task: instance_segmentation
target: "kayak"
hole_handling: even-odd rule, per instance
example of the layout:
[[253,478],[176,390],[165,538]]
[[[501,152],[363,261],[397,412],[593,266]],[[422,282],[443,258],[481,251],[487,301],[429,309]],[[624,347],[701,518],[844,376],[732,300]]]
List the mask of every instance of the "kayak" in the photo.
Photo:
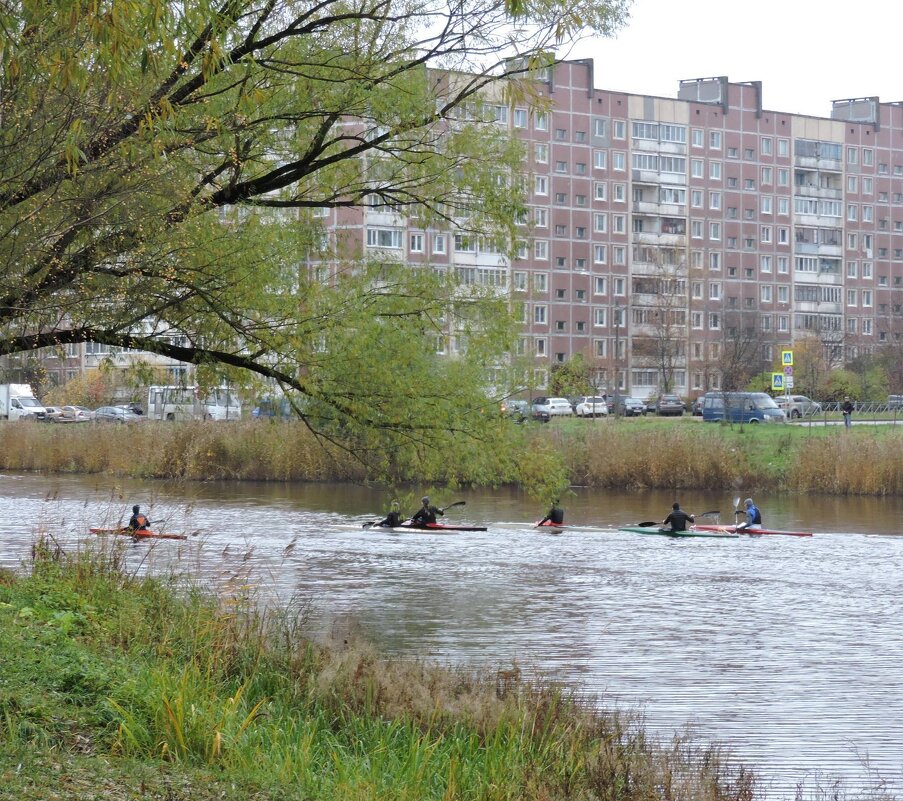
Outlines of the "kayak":
[[442,531],[465,532],[486,531],[488,527],[482,526],[473,526],[457,525],[437,523],[415,524],[408,521],[393,530],[404,529],[410,530],[433,531],[442,532]]
[[132,537],[134,539],[163,539],[186,540],[188,535],[169,533],[160,533],[149,530],[134,531],[127,528],[103,529],[105,528],[89,528],[90,533],[100,535],[120,535]]
[[805,532],[765,529],[758,529],[747,531],[741,530],[737,533],[737,529],[733,526],[696,525],[694,529],[702,531],[715,531],[742,534],[750,536],[769,535],[779,535],[801,537],[809,537],[813,536],[812,532]]
[[721,530],[715,531],[703,531],[697,530],[673,531],[669,528],[662,528],[655,526],[648,527],[632,526],[620,527],[620,531],[649,535],[667,536],[674,538],[686,538],[690,537],[699,538],[738,538],[739,534]]
[[534,526],[535,529],[542,530],[552,534],[561,534],[565,529],[565,525],[552,523],[550,520],[546,522],[542,523],[537,522]]

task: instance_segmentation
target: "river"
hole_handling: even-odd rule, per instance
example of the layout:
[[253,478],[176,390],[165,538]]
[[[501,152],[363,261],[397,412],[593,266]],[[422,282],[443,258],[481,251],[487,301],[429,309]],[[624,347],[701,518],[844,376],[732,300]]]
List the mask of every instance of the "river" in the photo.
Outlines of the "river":
[[[774,537],[682,541],[617,532],[618,525],[664,517],[675,497],[667,492],[615,493],[576,488],[563,499],[570,530],[556,536],[531,530],[526,524],[544,512],[512,490],[433,494],[438,506],[463,498],[467,505],[448,512],[449,521],[488,524],[489,531],[444,535],[364,531],[360,524],[375,517],[388,499],[378,490],[346,485],[306,484],[168,484],[103,478],[6,474],[0,477],[0,565],[15,566],[27,558],[34,533],[50,530],[67,550],[83,541],[89,526],[112,525],[138,502],[160,530],[193,532],[187,542],[126,543],[135,569],[161,569],[173,563],[199,571],[213,586],[232,577],[283,603],[300,599],[311,608],[310,628],[318,637],[355,628],[389,654],[476,666],[509,667],[513,662],[603,698],[608,704],[643,710],[649,728],[663,736],[688,727],[703,741],[718,740],[759,773],[768,798],[792,798],[799,783],[811,794],[839,779],[850,794],[881,781],[903,793],[903,627],[901,623],[903,560],[903,498],[756,497],[768,527],[816,531],[814,538]],[[729,520],[732,500],[723,493],[687,492],[679,499],[689,512],[721,508]]]

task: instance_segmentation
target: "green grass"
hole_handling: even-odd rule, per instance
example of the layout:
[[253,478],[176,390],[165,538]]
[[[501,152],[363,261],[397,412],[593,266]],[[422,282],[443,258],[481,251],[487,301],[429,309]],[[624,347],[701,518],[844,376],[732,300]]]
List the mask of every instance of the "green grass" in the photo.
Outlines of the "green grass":
[[559,687],[535,685],[522,679],[519,667],[480,676],[418,662],[387,661],[363,644],[327,648],[305,639],[300,619],[283,613],[265,617],[236,598],[208,596],[173,578],[129,578],[119,569],[117,551],[96,551],[70,556],[41,545],[30,576],[0,575],[0,644],[4,659],[0,690],[0,799],[251,799],[541,801],[682,798],[746,801],[753,798],[754,776],[742,768],[728,767],[719,749],[679,739],[657,746],[635,719],[597,710]]

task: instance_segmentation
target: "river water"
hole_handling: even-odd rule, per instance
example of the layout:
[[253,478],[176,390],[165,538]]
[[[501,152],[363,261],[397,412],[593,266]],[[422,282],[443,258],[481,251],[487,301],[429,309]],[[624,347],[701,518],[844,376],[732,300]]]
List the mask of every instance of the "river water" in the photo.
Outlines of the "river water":
[[[232,577],[283,603],[299,599],[310,607],[312,629],[318,636],[354,628],[390,654],[484,667],[519,666],[564,681],[617,707],[642,709],[649,727],[663,736],[689,727],[700,740],[725,742],[736,758],[757,769],[768,798],[792,798],[799,783],[810,798],[837,779],[850,795],[881,782],[903,795],[903,585],[903,499],[781,496],[757,499],[768,527],[816,531],[813,538],[777,537],[675,540],[617,532],[617,526],[664,517],[675,499],[669,492],[613,493],[576,488],[564,500],[568,530],[558,536],[531,530],[528,524],[544,512],[513,490],[434,494],[438,506],[463,498],[466,506],[449,511],[448,521],[487,524],[489,531],[441,535],[362,530],[361,524],[378,516],[387,499],[382,491],[345,485],[173,484],[111,480],[107,478],[0,475],[0,564],[14,567],[27,558],[35,532],[48,530],[69,550],[85,539],[88,526],[113,525],[139,503],[158,529],[193,533],[187,542],[127,543],[128,557],[137,569],[162,569],[174,563],[201,573],[213,586]],[[688,512],[723,509],[728,521],[732,498],[700,491],[679,498]]]

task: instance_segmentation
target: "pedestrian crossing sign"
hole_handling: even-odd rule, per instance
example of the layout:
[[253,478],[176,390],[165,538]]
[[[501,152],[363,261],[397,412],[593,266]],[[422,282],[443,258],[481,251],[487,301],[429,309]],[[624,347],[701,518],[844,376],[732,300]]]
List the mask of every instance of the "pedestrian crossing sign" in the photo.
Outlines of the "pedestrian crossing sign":
[[782,350],[782,366],[793,366],[793,350]]
[[770,374],[772,375],[772,385],[771,387],[773,391],[783,391],[785,387],[785,378],[784,373],[776,373],[778,372]]

